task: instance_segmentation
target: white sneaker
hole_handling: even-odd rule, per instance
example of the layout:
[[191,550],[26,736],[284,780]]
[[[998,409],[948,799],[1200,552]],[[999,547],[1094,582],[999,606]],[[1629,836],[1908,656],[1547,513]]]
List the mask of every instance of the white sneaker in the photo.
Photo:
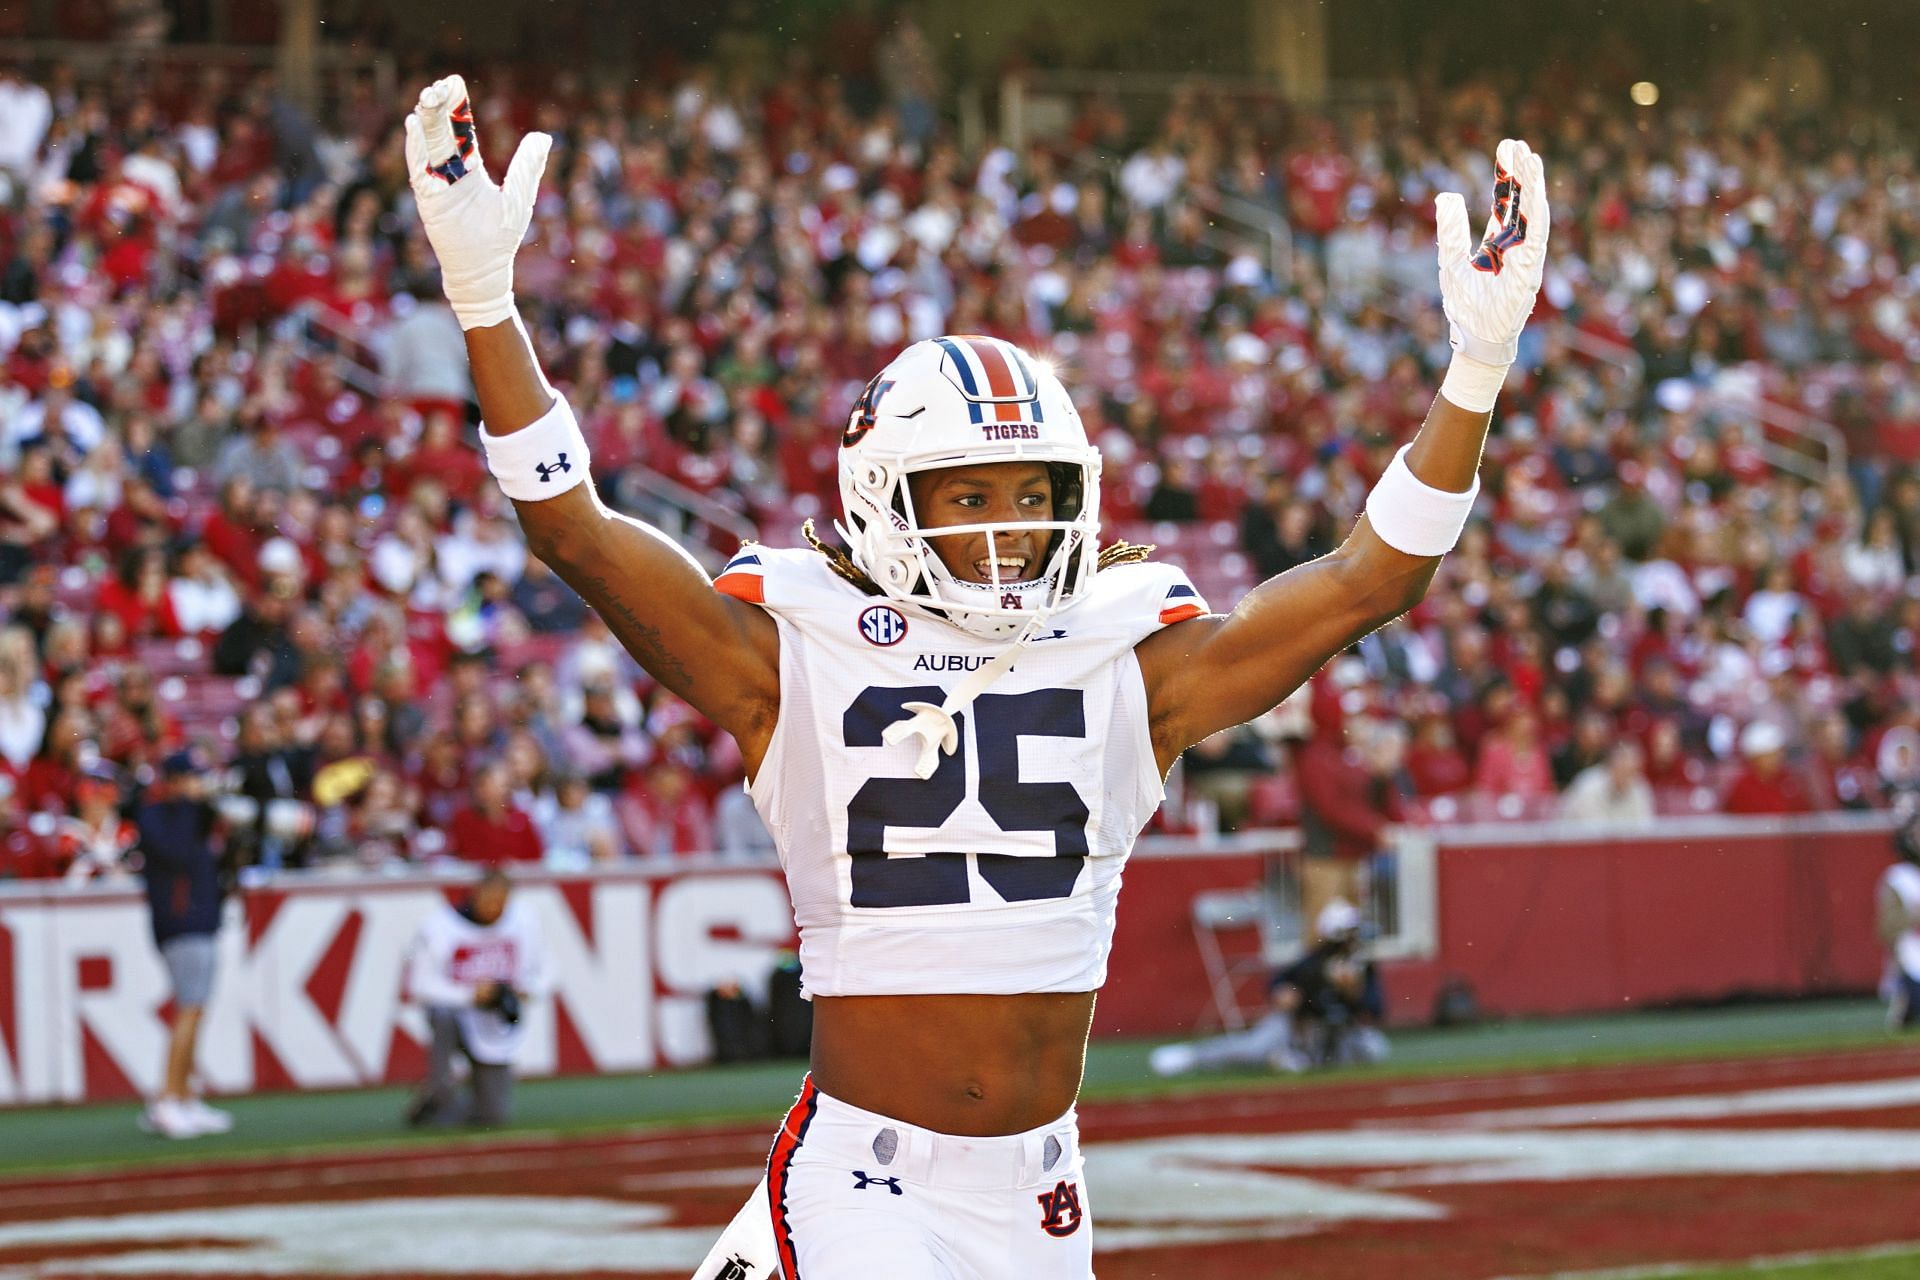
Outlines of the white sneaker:
[[211,1106],[198,1097],[194,1097],[181,1104],[189,1121],[196,1129],[199,1134],[209,1135],[226,1133],[232,1130],[234,1123],[231,1113]]
[[1149,1053],[1149,1068],[1157,1075],[1163,1077],[1179,1076],[1194,1070],[1198,1063],[1198,1055],[1191,1045],[1176,1043],[1157,1047]]
[[173,1140],[187,1139],[200,1136],[207,1131],[195,1125],[185,1103],[178,1100],[164,1097],[150,1101],[139,1119],[140,1129]]
[[1268,1058],[1268,1065],[1274,1071],[1291,1074],[1301,1074],[1309,1070],[1312,1064],[1305,1054],[1291,1047],[1283,1047],[1272,1052]]

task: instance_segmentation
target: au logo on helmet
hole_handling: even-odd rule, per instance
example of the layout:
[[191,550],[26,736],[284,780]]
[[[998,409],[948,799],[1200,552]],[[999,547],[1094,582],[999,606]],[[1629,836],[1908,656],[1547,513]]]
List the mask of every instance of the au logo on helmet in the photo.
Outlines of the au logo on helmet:
[[890,647],[900,642],[906,635],[908,627],[906,619],[898,610],[886,605],[875,605],[864,610],[859,617],[859,628],[862,635],[868,642],[880,647]]
[[883,373],[871,379],[862,394],[852,407],[849,424],[843,436],[842,444],[846,447],[854,446],[874,427],[880,401],[895,384],[894,380],[884,380]]

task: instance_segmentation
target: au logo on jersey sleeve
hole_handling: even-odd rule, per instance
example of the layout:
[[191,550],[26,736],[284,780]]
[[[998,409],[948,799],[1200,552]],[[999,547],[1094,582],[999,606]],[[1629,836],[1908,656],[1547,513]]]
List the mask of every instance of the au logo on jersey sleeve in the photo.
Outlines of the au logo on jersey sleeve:
[[879,647],[890,647],[899,643],[907,633],[908,625],[903,613],[889,605],[875,605],[866,609],[859,615],[858,624],[861,635],[870,643]]

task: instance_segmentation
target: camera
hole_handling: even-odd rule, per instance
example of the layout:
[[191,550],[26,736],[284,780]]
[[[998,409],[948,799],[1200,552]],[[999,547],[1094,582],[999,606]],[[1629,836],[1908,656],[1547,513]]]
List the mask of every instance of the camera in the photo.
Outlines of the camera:
[[507,983],[497,983],[487,1001],[479,1007],[493,1011],[509,1025],[517,1024],[521,1015],[521,1002],[518,993]]

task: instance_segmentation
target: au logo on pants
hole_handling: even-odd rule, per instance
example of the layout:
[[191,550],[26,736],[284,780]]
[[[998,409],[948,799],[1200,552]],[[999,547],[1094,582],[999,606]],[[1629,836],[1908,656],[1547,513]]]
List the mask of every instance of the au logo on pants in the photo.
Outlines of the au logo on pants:
[[1050,1235],[1063,1238],[1072,1235],[1081,1223],[1083,1215],[1076,1183],[1061,1180],[1052,1191],[1040,1194],[1037,1199],[1043,1212],[1041,1227]]

